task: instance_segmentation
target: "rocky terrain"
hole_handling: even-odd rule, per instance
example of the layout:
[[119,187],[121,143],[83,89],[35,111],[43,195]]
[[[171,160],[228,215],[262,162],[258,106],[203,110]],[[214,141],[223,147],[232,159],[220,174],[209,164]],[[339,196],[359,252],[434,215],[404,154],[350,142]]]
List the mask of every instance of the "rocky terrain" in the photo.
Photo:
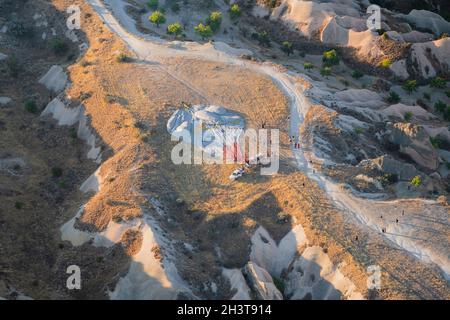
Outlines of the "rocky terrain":
[[[448,299],[450,270],[449,248],[450,132],[450,67],[450,26],[447,1],[372,1],[381,6],[381,30],[367,29],[369,1],[344,0],[326,1],[204,1],[76,0],[0,1],[0,298],[16,299]],[[280,164],[277,175],[262,176],[258,166],[248,166],[243,176],[234,182],[228,178],[239,166],[235,164],[178,165],[172,162],[173,132],[192,127],[192,119],[203,118],[216,136],[222,136],[216,126],[279,129]],[[83,273],[81,290],[67,288],[67,266],[78,265]],[[68,6],[80,7],[81,29],[67,30]],[[381,286],[371,286],[373,268],[380,270]],[[152,20],[156,11],[165,19]],[[200,33],[200,24],[212,29]]]

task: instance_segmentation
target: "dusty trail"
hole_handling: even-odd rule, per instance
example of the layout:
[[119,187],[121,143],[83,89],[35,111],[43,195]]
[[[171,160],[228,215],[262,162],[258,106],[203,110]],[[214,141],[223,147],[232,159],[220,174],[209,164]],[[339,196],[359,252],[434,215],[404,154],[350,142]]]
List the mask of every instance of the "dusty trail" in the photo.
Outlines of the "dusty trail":
[[[291,148],[299,169],[319,184],[342,212],[375,232],[381,234],[393,244],[409,252],[417,258],[425,262],[437,264],[447,281],[450,279],[450,254],[448,228],[450,223],[446,209],[438,205],[435,201],[416,199],[405,201],[383,201],[354,196],[351,191],[345,190],[339,185],[333,182],[312,167],[309,162],[314,157],[309,150]],[[249,51],[240,49],[234,49],[223,43],[205,44],[176,42],[167,42],[159,38],[142,34],[137,30],[131,18],[125,13],[124,4],[121,0],[113,0],[105,1],[106,5],[99,0],[87,0],[105,22],[117,35],[121,37],[138,58],[146,63],[156,64],[161,70],[196,92],[207,101],[199,89],[193,87],[186,79],[182,79],[165,68],[162,61],[164,57],[173,56],[186,57],[225,63],[240,66],[266,75],[272,79],[288,98],[290,107],[290,119],[289,130],[291,136],[298,136],[298,129],[302,123],[310,105],[311,97],[307,98],[304,94],[305,89],[294,79],[300,75],[289,72],[282,72],[269,64],[257,64],[241,60],[236,57]],[[402,223],[395,223],[395,219],[402,210],[406,213],[402,219]],[[392,216],[391,220],[379,219],[380,212],[384,212],[386,216]],[[386,228],[386,232],[381,231]]]

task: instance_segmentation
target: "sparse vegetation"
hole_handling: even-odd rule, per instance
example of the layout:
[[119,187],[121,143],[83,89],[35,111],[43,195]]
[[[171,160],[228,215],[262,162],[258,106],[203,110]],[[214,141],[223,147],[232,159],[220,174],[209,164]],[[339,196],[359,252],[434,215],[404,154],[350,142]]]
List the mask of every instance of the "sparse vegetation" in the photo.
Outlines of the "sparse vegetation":
[[359,79],[365,75],[360,71],[358,70],[354,70],[351,75],[352,75],[353,78],[358,79]]
[[120,63],[124,63],[129,61],[131,59],[124,53],[119,53],[116,57],[116,61]]
[[200,24],[194,27],[195,32],[199,35],[201,36],[202,40],[204,40],[207,38],[211,37],[213,33],[211,27],[208,25],[203,25],[201,22]]
[[430,137],[430,142],[434,148],[439,149],[441,148],[442,144],[442,142],[440,138],[438,137]]
[[401,100],[400,96],[395,92],[390,90],[389,95],[387,99],[388,102],[391,103],[395,104],[400,102]]
[[182,32],[182,27],[180,23],[172,23],[167,26],[167,33],[175,36],[179,36]]
[[220,28],[220,27],[222,20],[222,16],[221,12],[217,11],[213,11],[215,12],[211,12],[210,16],[207,18],[206,23],[206,24],[210,26],[210,27],[213,32],[217,32]]
[[66,53],[68,51],[69,47],[65,40],[58,38],[51,40],[51,47],[53,52],[57,55],[62,55]]
[[404,116],[404,120],[406,121],[410,121],[412,119],[413,115],[413,113],[409,111],[407,112],[405,112]]
[[260,45],[262,45],[268,47],[270,46],[270,39],[268,34],[266,31],[262,31],[262,32],[252,34],[252,38],[258,41]]
[[324,77],[330,76],[332,72],[332,71],[331,67],[325,67],[321,69],[320,74]]
[[357,127],[359,128],[354,128],[354,130],[355,134],[359,135],[364,133],[364,132],[363,128],[361,128]]
[[304,65],[305,70],[310,70],[314,68],[314,65],[313,64],[309,62],[305,62]]
[[58,178],[62,176],[63,172],[64,171],[60,168],[58,167],[54,167],[51,169],[52,175],[52,176]]
[[282,44],[281,50],[288,56],[294,52],[293,48],[293,44],[292,43],[288,41],[284,41]]
[[403,89],[409,93],[410,94],[417,90],[417,81],[415,80],[407,80],[403,86]]
[[166,19],[164,15],[161,11],[155,11],[150,15],[149,20],[149,21],[157,25],[158,28],[160,26],[158,25],[165,23],[166,21]]
[[277,223],[280,224],[284,224],[289,222],[290,220],[290,215],[285,212],[279,212],[277,215]]
[[323,53],[323,57],[322,59],[324,68],[325,67],[330,67],[339,64],[340,60],[338,56],[337,51],[334,49],[330,50]]
[[38,108],[36,102],[34,100],[30,100],[25,103],[25,110],[31,113],[36,114],[38,112]]
[[390,67],[392,63],[390,59],[388,58],[383,59],[380,63],[380,67],[384,68],[388,68]]
[[443,89],[446,85],[446,80],[443,78],[438,76],[430,80],[429,85],[431,87],[437,88],[439,89]]
[[23,208],[24,204],[21,202],[15,202],[15,207],[17,210],[21,210]]
[[431,95],[429,93],[425,92],[424,91],[423,96],[426,100],[430,100],[431,99]]
[[393,184],[398,182],[398,175],[390,173],[384,173],[379,179],[383,186],[385,186]]
[[16,78],[23,70],[22,64],[20,63],[18,58],[14,55],[13,55],[6,60],[6,65],[10,76]]
[[434,106],[437,111],[443,113],[447,107],[447,105],[443,102],[440,100],[437,102],[436,102]]
[[241,14],[241,10],[238,4],[236,4],[236,3],[232,5],[230,9],[230,15],[231,19],[235,19],[239,18]]
[[273,277],[273,280],[274,284],[279,291],[283,294],[285,289],[285,286],[283,280],[277,277]]
[[422,180],[420,176],[416,176],[411,180],[410,184],[415,187],[419,187],[422,183]]
[[155,10],[157,9],[159,5],[159,1],[157,0],[149,0],[147,4],[150,9]]
[[178,13],[180,10],[180,5],[176,2],[172,4],[171,7],[171,11],[175,13]]

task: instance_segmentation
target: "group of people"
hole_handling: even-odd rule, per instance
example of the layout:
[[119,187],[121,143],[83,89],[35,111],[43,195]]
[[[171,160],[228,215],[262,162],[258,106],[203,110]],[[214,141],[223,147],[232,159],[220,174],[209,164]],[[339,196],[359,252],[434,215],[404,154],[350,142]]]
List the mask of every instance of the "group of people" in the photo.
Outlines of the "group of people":
[[290,143],[293,143],[294,144],[294,148],[296,149],[300,149],[300,146],[299,137],[292,136],[291,138],[290,136]]

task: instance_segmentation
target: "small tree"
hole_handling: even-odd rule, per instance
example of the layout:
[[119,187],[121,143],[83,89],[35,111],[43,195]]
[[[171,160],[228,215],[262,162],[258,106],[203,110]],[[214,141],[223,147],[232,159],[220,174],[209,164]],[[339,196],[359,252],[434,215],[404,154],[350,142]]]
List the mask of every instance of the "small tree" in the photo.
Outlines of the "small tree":
[[215,32],[219,30],[222,20],[222,16],[221,12],[215,11],[210,14],[210,15],[207,19],[206,24],[209,25],[212,31]]
[[160,26],[158,25],[165,23],[166,21],[166,19],[163,13],[159,11],[154,11],[151,15],[150,14],[149,21],[157,25],[158,28]]
[[393,103],[395,104],[400,102],[401,100],[400,96],[395,92],[394,91],[390,91],[389,95],[387,99],[387,100],[389,103]]
[[447,107],[447,105],[443,102],[440,100],[437,102],[436,102],[434,106],[437,111],[441,113],[444,113]]
[[172,23],[167,26],[167,33],[175,36],[175,37],[181,34],[182,32],[182,27],[180,23]]
[[230,15],[231,19],[236,19],[240,17],[241,13],[241,12],[240,8],[238,4],[233,4],[230,9]]
[[358,79],[364,76],[364,75],[361,71],[357,70],[354,70],[352,73],[352,77],[356,79]]
[[325,77],[330,76],[332,71],[331,67],[325,67],[321,69],[320,74]]
[[38,108],[36,102],[34,100],[30,100],[25,103],[25,110],[31,113],[36,113],[38,112]]
[[288,56],[294,52],[293,48],[293,44],[292,43],[288,41],[284,41],[282,44],[281,50],[286,53],[287,57]]
[[211,37],[213,33],[211,27],[208,25],[203,25],[201,22],[200,24],[194,27],[195,32],[201,36],[202,40],[206,40],[204,39],[207,38]]
[[147,4],[150,9],[155,10],[157,9],[159,5],[159,1],[157,0],[149,0]]
[[180,9],[180,5],[176,2],[172,4],[171,7],[171,11],[175,13],[178,13]]
[[406,121],[410,121],[412,119],[413,115],[413,113],[409,111],[407,112],[405,112],[404,116],[404,120]]
[[380,67],[384,68],[388,68],[390,67],[392,63],[390,59],[388,58],[383,59],[380,63]]
[[439,89],[443,89],[446,85],[446,80],[443,78],[438,76],[430,80],[429,85],[431,87],[437,88]]
[[338,65],[340,61],[336,50],[334,49],[333,49],[329,51],[325,51],[323,55],[323,59],[322,59],[324,67],[330,67],[334,65]]
[[442,147],[442,142],[440,138],[438,137],[430,137],[430,142],[434,148],[439,149]]
[[415,80],[408,80],[403,86],[404,90],[408,92],[410,94],[417,90],[417,81]]
[[270,41],[268,33],[265,31],[263,31],[256,34],[256,37],[260,45],[263,45],[267,47],[270,46]]
[[314,68],[314,65],[313,64],[309,62],[305,62],[304,65],[305,70],[310,70]]
[[412,178],[411,182],[410,182],[412,186],[417,187],[421,185],[422,184],[422,180],[420,176],[414,176],[416,177]]

